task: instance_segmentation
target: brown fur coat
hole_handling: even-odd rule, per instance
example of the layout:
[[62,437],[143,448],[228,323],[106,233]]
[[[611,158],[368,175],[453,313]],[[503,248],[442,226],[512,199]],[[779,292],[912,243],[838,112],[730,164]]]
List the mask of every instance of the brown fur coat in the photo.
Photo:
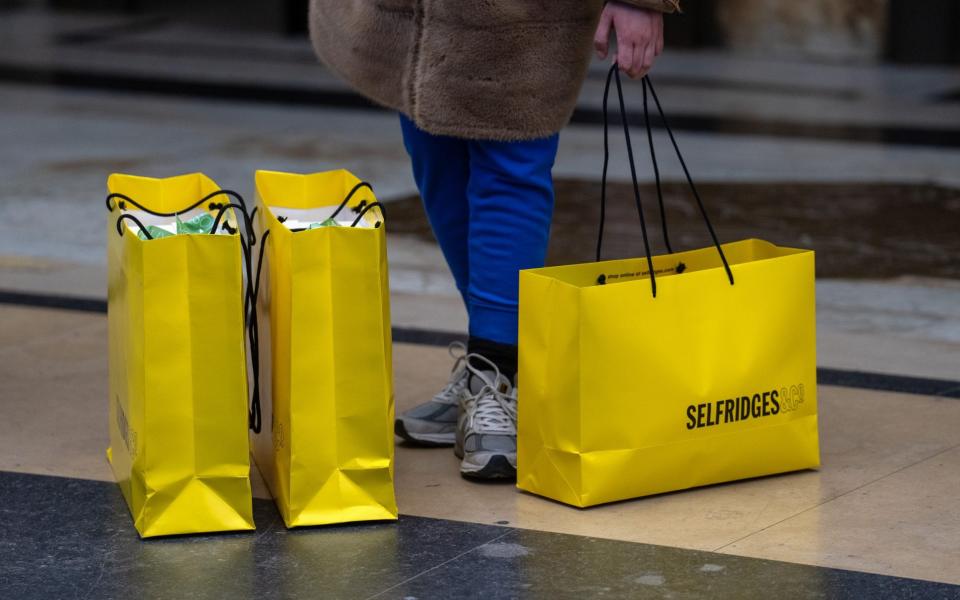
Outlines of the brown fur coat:
[[[436,134],[475,139],[517,140],[545,137],[561,129],[571,117],[589,61],[592,41],[604,0],[311,0],[310,24],[312,43],[321,61],[361,93],[379,104],[406,113],[421,129]],[[677,0],[626,0],[630,4],[670,12],[676,8]]]

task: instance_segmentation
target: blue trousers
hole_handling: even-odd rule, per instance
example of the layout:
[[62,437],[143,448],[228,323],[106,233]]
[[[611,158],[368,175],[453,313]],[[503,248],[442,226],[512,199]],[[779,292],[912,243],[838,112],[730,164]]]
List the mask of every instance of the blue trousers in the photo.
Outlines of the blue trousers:
[[519,270],[544,266],[554,202],[551,172],[558,147],[558,135],[538,140],[510,142],[468,140],[430,134],[419,129],[407,117],[400,115],[405,146],[411,158],[414,176],[430,223],[466,306],[471,337],[512,345],[517,344]]

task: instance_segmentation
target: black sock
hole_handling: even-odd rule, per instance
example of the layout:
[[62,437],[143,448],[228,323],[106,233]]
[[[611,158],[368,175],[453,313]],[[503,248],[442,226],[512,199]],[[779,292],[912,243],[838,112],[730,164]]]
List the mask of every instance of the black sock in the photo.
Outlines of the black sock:
[[[502,374],[512,382],[516,375],[518,368],[518,350],[516,345],[506,344],[472,336],[468,339],[467,352],[471,354],[475,353],[480,355],[494,363]],[[482,366],[474,365],[478,367],[482,370]]]

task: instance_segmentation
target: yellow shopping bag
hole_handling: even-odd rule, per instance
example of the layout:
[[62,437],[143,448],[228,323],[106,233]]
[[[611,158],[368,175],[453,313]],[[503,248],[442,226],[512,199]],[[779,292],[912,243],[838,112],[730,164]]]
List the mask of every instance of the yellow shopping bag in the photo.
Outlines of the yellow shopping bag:
[[580,507],[728,481],[819,466],[816,386],[814,252],[782,247],[760,240],[748,240],[691,251],[651,257],[638,193],[636,195],[648,257],[528,270],[520,274],[518,445],[518,486],[522,489]]
[[[244,256],[239,235],[219,235],[221,228],[236,232],[237,220],[230,214],[229,195],[201,173],[161,179],[114,174],[108,179],[108,282],[110,463],[134,519],[136,528],[142,537],[203,532],[253,529],[247,414],[247,394],[244,340],[244,305],[247,290],[243,278]],[[218,235],[188,234],[165,236],[168,229],[188,227],[191,222],[203,222]]]
[[393,485],[393,415],[391,343],[386,246],[381,210],[369,186],[344,170],[305,175],[262,171],[256,173],[258,223],[261,235],[258,301],[263,431],[253,434],[254,457],[288,527],[398,518]]

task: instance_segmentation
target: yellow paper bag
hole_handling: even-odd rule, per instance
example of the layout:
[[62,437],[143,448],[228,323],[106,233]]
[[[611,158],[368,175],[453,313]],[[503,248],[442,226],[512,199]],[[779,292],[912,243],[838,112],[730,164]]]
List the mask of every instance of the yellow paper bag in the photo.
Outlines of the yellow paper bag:
[[520,274],[518,442],[518,486],[522,489],[580,507],[727,481],[819,466],[815,346],[814,256],[812,251],[782,248],[757,239],[722,245],[736,282],[730,286],[715,247],[653,258],[658,294],[653,297],[645,258],[528,270]]
[[239,235],[185,234],[153,239],[140,239],[140,226],[206,211],[219,212],[201,199],[227,204],[215,182],[200,174],[158,179],[113,174],[108,179],[108,282],[110,462],[141,537],[253,529],[247,429],[247,394],[244,340],[244,304],[243,258]]
[[288,527],[398,518],[393,485],[393,415],[391,338],[386,247],[382,215],[371,188],[345,170],[306,175],[261,171],[256,173],[258,223],[263,254],[258,295],[262,432],[252,435],[255,459]]
[[[518,486],[522,489],[580,507],[711,484],[819,466],[816,381],[814,253],[755,240],[720,245],[649,78],[643,80],[645,122],[659,196],[660,185],[647,99],[652,95],[715,247],[674,254],[663,219],[664,240],[670,254],[654,257],[650,249],[617,64],[608,73],[604,104],[604,155],[600,237],[596,263],[527,270],[520,273],[518,412]],[[646,258],[600,262],[608,164],[607,95],[615,79]]]

